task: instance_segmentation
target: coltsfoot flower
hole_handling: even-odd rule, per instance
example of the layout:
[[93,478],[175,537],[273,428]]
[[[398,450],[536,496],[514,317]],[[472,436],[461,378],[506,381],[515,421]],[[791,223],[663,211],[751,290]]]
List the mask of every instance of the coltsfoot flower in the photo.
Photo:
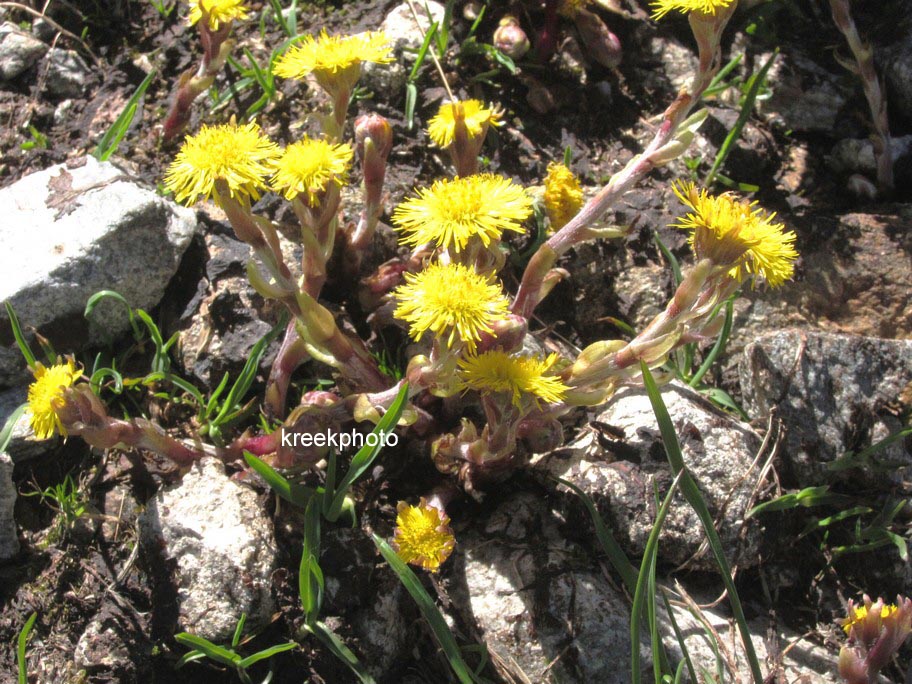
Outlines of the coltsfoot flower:
[[545,187],[544,198],[545,209],[550,221],[552,230],[558,230],[568,223],[579,211],[583,204],[583,193],[579,181],[567,166],[558,162],[551,162],[548,166],[548,172],[544,182]]
[[440,566],[451,554],[455,546],[455,537],[449,525],[450,520],[446,513],[435,506],[430,505],[423,496],[416,507],[401,501],[397,507],[397,519],[393,542],[393,548],[403,561],[436,572]]
[[57,432],[66,437],[67,432],[57,413],[64,406],[64,391],[72,386],[81,374],[71,359],[48,367],[37,362],[34,371],[35,380],[29,387],[27,397],[31,428],[38,439],[48,439]]
[[393,212],[392,221],[404,235],[402,242],[417,247],[431,242],[442,249],[453,248],[457,253],[464,249],[471,238],[478,237],[485,246],[500,239],[505,230],[523,233],[522,222],[532,214],[532,201],[523,188],[508,179],[490,174],[482,174],[447,180],[438,180],[428,189],[418,190],[418,196],[405,201]]
[[280,153],[279,147],[267,138],[256,123],[240,125],[231,123],[217,126],[202,126],[198,133],[187,137],[175,159],[170,166],[164,180],[165,187],[174,193],[176,201],[190,205],[201,198],[206,199],[212,197],[216,180],[225,180],[232,195],[248,196],[258,200],[261,190],[266,189],[266,179],[274,172],[276,160]]
[[393,293],[398,305],[394,313],[396,317],[410,323],[410,335],[417,341],[428,331],[445,338],[445,345],[452,346],[457,338],[463,341],[469,351],[474,351],[482,333],[492,334],[492,324],[508,316],[509,305],[500,285],[494,281],[461,264],[444,264],[434,263],[421,272],[414,274],[405,274],[405,283],[399,286]]
[[775,214],[766,213],[753,202],[741,200],[729,193],[716,196],[709,195],[706,190],[697,190],[692,182],[678,182],[672,185],[676,196],[692,210],[677,220],[676,227],[691,231],[689,241],[698,259],[708,258],[719,266],[731,265],[730,275],[740,282],[747,276],[761,276],[774,288],[793,277],[794,262],[798,255],[794,247],[796,236],[794,232],[784,230],[785,224],[774,222]]
[[857,605],[850,599],[846,618],[838,621],[847,634],[847,642],[840,650],[838,668],[841,676],[847,684],[868,684],[876,680],[879,671],[887,665],[912,631],[912,600],[899,596],[895,604],[887,604],[880,598],[874,603],[866,594],[861,604]]
[[705,15],[715,15],[718,10],[727,8],[738,0],[655,0],[650,4],[653,10],[652,19],[659,19],[674,10],[687,14],[693,12]]
[[551,404],[562,400],[568,388],[558,377],[548,374],[558,359],[558,354],[552,354],[543,359],[527,355],[512,356],[502,351],[489,351],[475,356],[469,356],[459,360],[459,371],[460,383],[463,389],[474,389],[484,394],[497,393],[507,393],[512,395],[512,403],[520,408],[523,396],[529,396],[537,403],[542,400]]
[[360,76],[362,63],[389,63],[393,61],[392,51],[388,38],[381,32],[370,31],[352,36],[330,36],[324,29],[317,38],[308,36],[285,52],[275,63],[274,74],[284,78],[302,79],[312,73],[320,85],[330,93],[335,93],[340,88],[351,90]]
[[305,195],[307,203],[311,206],[316,206],[320,196],[332,182],[341,187],[347,182],[354,151],[348,144],[335,144],[324,140],[305,138],[287,146],[275,163],[275,174],[270,182],[272,189],[281,194],[289,201],[300,195]]
[[494,108],[487,108],[482,101],[471,99],[442,104],[438,112],[428,123],[428,134],[434,144],[441,148],[447,148],[454,142],[457,127],[460,121],[464,123],[469,139],[476,139],[485,135],[490,125],[500,125],[500,113]]
[[199,22],[205,10],[208,16],[208,28],[213,31],[218,31],[222,24],[226,24],[236,20],[242,20],[247,18],[249,10],[244,4],[244,0],[190,0],[190,11],[188,17],[188,24],[192,26]]

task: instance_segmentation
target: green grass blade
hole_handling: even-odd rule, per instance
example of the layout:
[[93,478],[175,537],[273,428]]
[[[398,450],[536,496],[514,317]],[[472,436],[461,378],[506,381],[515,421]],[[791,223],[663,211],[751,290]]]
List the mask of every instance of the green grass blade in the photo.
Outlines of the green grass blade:
[[753,107],[759,92],[774,61],[780,52],[777,47],[770,57],[756,74],[751,78],[749,89],[744,98],[737,120],[720,148],[711,168],[705,179],[704,184],[707,188],[712,186],[720,169],[727,158],[735,142],[738,138],[751,115]]
[[27,642],[34,625],[37,618],[37,612],[33,612],[28,618],[18,636],[17,643],[17,657],[18,679],[18,684],[28,684],[28,679],[26,655]]
[[295,649],[299,645],[295,642],[287,642],[287,643],[276,645],[245,658],[238,663],[238,667],[245,669],[256,663],[274,656],[280,653]]
[[[631,608],[630,633],[631,643],[631,684],[641,684],[642,680],[640,666],[640,642],[641,620],[646,604],[650,577],[654,578],[658,547],[658,539],[680,479],[680,476],[675,479],[658,511],[652,530],[648,538],[634,591],[634,596]],[[654,592],[649,598],[652,605],[648,610],[652,616],[650,632],[654,643],[657,631],[654,618],[655,610],[654,605],[655,597]],[[660,678],[658,653],[661,646],[661,641],[658,646],[654,645],[654,666],[656,670],[656,680]]]
[[[353,457],[348,471],[340,483],[333,497],[333,502],[326,517],[329,521],[333,522],[337,520],[342,509],[347,494],[352,485],[370,466],[382,449],[383,441],[378,438],[376,445],[372,446],[366,443]],[[371,434],[378,434],[382,432],[390,432],[397,424],[405,407],[408,396],[408,383],[403,382],[396,398],[379,421]]]
[[12,439],[13,430],[16,424],[28,408],[28,403],[24,403],[16,408],[8,418],[4,426],[0,432],[0,453],[5,452]]
[[680,285],[682,278],[682,273],[679,261],[668,248],[661,239],[657,233],[654,233],[654,239],[660,251],[668,262],[672,270],[675,283],[676,286]]
[[720,353],[724,350],[731,332],[733,320],[733,315],[734,299],[730,298],[725,305],[725,317],[722,329],[713,347],[697,371],[690,380],[688,384],[692,387],[696,387],[715,362]]
[[683,659],[679,666],[679,673],[676,674],[675,681],[679,681],[680,675],[680,667],[685,664],[690,677],[690,681],[694,683],[698,681],[692,660],[683,634],[681,631],[669,600],[666,593],[663,588],[661,594],[664,605],[677,641],[681,650],[683,655]]
[[246,612],[242,612],[241,616],[236,626],[232,639],[231,645],[233,649],[236,649],[240,641],[241,637],[243,633],[243,629],[246,622],[247,617]]
[[232,651],[217,645],[203,638],[189,633],[183,632],[175,635],[175,640],[185,646],[189,648],[197,650],[203,653],[209,658],[227,666],[234,667],[241,660],[240,656]]
[[140,100],[157,74],[157,70],[153,69],[144,79],[130,98],[121,113],[101,139],[92,154],[98,161],[106,161],[118,148],[133,121]]
[[741,633],[744,648],[755,684],[763,684],[763,677],[737,590],[732,578],[731,568],[725,556],[720,539],[714,527],[714,522],[696,484],[686,469],[673,424],[655,381],[647,365],[641,361],[641,369],[644,383],[658,423],[669,462],[676,477],[681,474],[680,489],[688,502],[698,515],[727,590],[732,611]]
[[476,680],[474,674],[463,659],[459,647],[444,618],[416,575],[383,539],[374,534],[373,539],[383,557],[397,575],[405,588],[415,601],[445,654],[454,673],[462,684],[473,684]]
[[375,680],[354,654],[324,623],[317,621],[304,627],[316,636],[329,650],[353,672],[362,684],[376,684]]
[[290,482],[270,466],[254,455],[245,450],[244,457],[249,467],[262,477],[278,496],[299,507],[305,508],[314,495],[323,494],[320,488],[314,489],[295,483]]
[[559,483],[567,487],[578,496],[588,511],[594,525],[597,538],[614,569],[620,575],[625,586],[630,593],[634,592],[637,584],[637,573],[624,552],[608,530],[592,499],[581,489],[569,481],[559,478],[553,478]]
[[324,584],[322,572],[319,566],[320,544],[320,501],[313,496],[308,502],[304,517],[304,534],[302,554],[299,570],[299,593],[306,621],[309,625],[317,620],[322,602],[322,596]]
[[34,369],[36,364],[36,360],[34,355],[25,339],[17,316],[11,304],[7,301],[5,306],[15,340],[29,368]]

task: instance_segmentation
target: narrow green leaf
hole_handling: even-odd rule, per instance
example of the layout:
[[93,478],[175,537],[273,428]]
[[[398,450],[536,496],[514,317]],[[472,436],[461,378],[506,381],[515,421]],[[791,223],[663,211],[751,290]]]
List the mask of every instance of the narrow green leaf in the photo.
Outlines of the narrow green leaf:
[[665,591],[662,588],[661,593],[664,605],[677,641],[683,655],[683,660],[679,663],[678,670],[675,677],[675,682],[680,681],[681,671],[681,667],[686,664],[687,669],[691,682],[695,683],[699,681],[697,678],[693,663],[683,634],[678,624],[672,607]]
[[277,495],[298,507],[305,508],[316,493],[322,496],[323,492],[321,488],[314,489],[295,483],[290,482],[270,466],[254,455],[245,450],[244,457],[249,467],[260,475]]
[[7,419],[2,430],[0,430],[0,453],[5,452],[11,441],[13,430],[16,424],[29,407],[27,401],[15,409]]
[[360,662],[353,652],[322,622],[317,621],[311,624],[305,625],[306,629],[313,634],[340,660],[352,670],[362,684],[376,684],[374,679],[368,671]]
[[597,538],[616,572],[620,575],[625,586],[630,593],[634,592],[637,584],[637,571],[628,559],[626,555],[608,530],[592,499],[581,489],[569,481],[559,478],[552,478],[572,491],[578,496],[588,511],[594,525]]
[[175,635],[175,640],[185,646],[199,651],[203,653],[209,658],[227,666],[234,667],[241,660],[240,656],[232,651],[217,645],[201,637],[184,632]]
[[244,626],[246,622],[247,617],[246,612],[242,612],[237,624],[233,635],[231,644],[233,649],[236,649],[240,641],[243,631]]
[[720,353],[724,350],[732,329],[733,317],[734,297],[728,299],[725,305],[725,318],[723,323],[723,327],[713,347],[697,371],[690,380],[688,384],[692,387],[696,387],[712,366]]
[[6,301],[5,306],[15,340],[29,368],[34,369],[36,365],[36,360],[33,353],[25,339],[17,316],[10,302]]
[[366,443],[353,457],[348,471],[340,483],[333,497],[333,502],[326,517],[329,521],[333,522],[337,520],[342,509],[346,495],[354,482],[368,469],[382,449],[383,441],[379,438],[379,434],[389,432],[395,428],[408,400],[408,383],[403,381],[396,398],[379,421],[371,434],[378,435],[377,443],[373,446]]
[[[630,629],[631,645],[631,684],[641,684],[642,680],[640,665],[640,643],[641,617],[646,606],[648,592],[649,578],[655,575],[659,536],[681,477],[680,473],[672,483],[658,512],[651,532],[648,538],[636,583],[631,611]],[[654,617],[654,608],[655,595],[653,592],[649,597],[652,607],[648,609]],[[653,618],[650,631],[654,638],[656,629]],[[659,668],[658,658],[654,658],[655,662],[654,667]],[[661,673],[656,669],[657,680]],[[658,647],[653,651],[657,653]]]
[[36,621],[37,617],[37,612],[33,612],[26,621],[22,629],[19,633],[17,641],[17,656],[18,678],[18,684],[28,684],[28,679],[26,653],[28,639]]
[[306,506],[304,517],[304,534],[302,556],[299,568],[299,594],[307,623],[315,622],[319,614],[322,600],[323,576],[318,564],[320,551],[320,503],[317,498],[311,497]]
[[405,588],[418,605],[419,609],[445,654],[454,673],[462,684],[474,684],[475,676],[463,659],[459,647],[446,622],[432,599],[422,585],[419,579],[414,573],[383,539],[374,534],[373,539],[383,557],[397,575]]
[[664,243],[657,233],[654,234],[654,239],[659,249],[669,264],[672,270],[676,286],[680,285],[682,278],[682,273],[678,259],[673,254]]
[[157,70],[153,69],[144,79],[127,102],[121,113],[101,139],[92,154],[98,161],[106,161],[118,148],[133,121],[140,100],[157,74]]
[[241,660],[238,664],[239,668],[246,669],[256,663],[274,656],[280,653],[292,650],[298,647],[297,642],[287,642],[287,643],[276,645],[259,652]]
[[657,419],[668,459],[675,477],[681,475],[680,487],[683,494],[700,519],[710,547],[729,595],[732,611],[741,633],[745,652],[755,684],[763,684],[763,677],[737,590],[732,578],[731,568],[725,556],[720,538],[714,527],[713,519],[696,484],[686,469],[673,424],[656,383],[647,365],[641,361],[641,369],[644,384]]

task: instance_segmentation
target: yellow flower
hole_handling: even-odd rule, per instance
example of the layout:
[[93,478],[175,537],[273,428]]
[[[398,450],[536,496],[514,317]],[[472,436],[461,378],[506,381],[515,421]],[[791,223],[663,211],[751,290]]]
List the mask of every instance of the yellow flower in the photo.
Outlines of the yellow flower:
[[73,385],[82,373],[76,369],[72,360],[68,360],[64,363],[55,364],[48,368],[37,362],[33,372],[36,380],[29,386],[27,397],[31,428],[38,439],[49,439],[57,431],[66,437],[66,431],[56,412],[64,405],[64,391]]
[[654,0],[651,4],[653,10],[652,19],[659,19],[674,10],[684,13],[696,12],[705,15],[715,15],[717,10],[727,8],[738,0]]
[[[840,621],[844,630],[847,635],[849,635],[853,626],[863,624],[868,616],[868,609],[866,605],[862,604],[854,607],[850,606],[850,610],[849,614],[845,619]],[[893,604],[883,604],[880,611],[880,618],[883,619],[888,617],[897,611],[898,607]]]
[[227,182],[232,198],[236,194],[259,198],[259,191],[265,188],[265,179],[273,173],[275,161],[280,151],[277,145],[268,139],[254,122],[241,126],[231,123],[217,126],[202,126],[199,132],[186,138],[177,156],[170,166],[164,180],[165,187],[174,193],[176,201],[192,204],[200,198],[207,199],[213,195],[215,181],[220,179]]
[[284,78],[302,79],[312,73],[323,88],[332,93],[340,87],[350,91],[360,76],[362,63],[388,63],[393,61],[392,52],[388,39],[382,32],[367,32],[352,36],[330,36],[324,28],[318,38],[308,36],[285,52],[275,63],[274,74]]
[[583,205],[583,193],[579,181],[564,163],[551,162],[548,167],[548,171],[545,181],[544,201],[546,212],[550,220],[551,230],[559,230],[577,214]]
[[247,19],[249,9],[243,4],[243,0],[190,0],[190,12],[188,16],[188,25],[193,26],[202,18],[204,9],[208,14],[208,28],[213,31],[218,31],[222,23],[226,24],[238,19]]
[[428,123],[428,134],[436,146],[446,148],[453,144],[457,123],[460,118],[464,121],[468,137],[471,139],[486,134],[489,125],[500,125],[500,114],[496,109],[485,107],[483,102],[473,99],[442,104],[436,115]]
[[309,206],[316,206],[320,195],[331,182],[341,187],[347,182],[349,169],[354,153],[349,144],[334,144],[326,140],[305,138],[288,146],[276,162],[276,170],[270,186],[290,201],[300,194],[306,194]]
[[531,395],[537,404],[540,399],[549,403],[561,402],[568,388],[557,376],[547,375],[558,359],[558,354],[551,354],[545,360],[527,355],[512,356],[502,351],[489,351],[476,356],[471,356],[459,360],[459,369],[460,383],[463,389],[473,389],[483,393],[511,393],[513,404],[520,408],[522,395]]
[[449,518],[445,512],[427,503],[423,496],[416,507],[401,501],[397,507],[397,519],[393,542],[393,546],[398,556],[405,562],[436,572],[440,566],[451,554],[455,545],[455,539],[449,524]]
[[440,248],[453,248],[459,253],[473,236],[477,236],[485,246],[499,239],[504,231],[524,232],[521,223],[531,215],[532,203],[525,190],[508,179],[490,174],[484,174],[435,182],[430,189],[418,190],[418,196],[407,200],[397,207],[392,216],[393,221],[404,235],[401,241],[417,247],[432,242]]
[[706,190],[697,190],[693,183],[678,182],[672,185],[674,192],[692,211],[679,218],[676,227],[692,231],[689,240],[697,258],[708,258],[718,265],[732,265],[730,275],[740,282],[746,275],[761,276],[774,288],[792,277],[794,270],[794,261],[799,255],[794,248],[795,232],[785,232],[783,223],[774,223],[775,214],[770,214],[757,207],[756,203],[738,199],[729,193],[711,197]]
[[590,0],[560,0],[557,11],[562,16],[572,19],[578,14],[580,10],[585,8],[590,2]]
[[443,264],[435,263],[416,274],[405,274],[405,282],[394,291],[394,296],[399,303],[393,315],[410,324],[410,335],[418,341],[428,330],[439,337],[449,333],[445,343],[451,347],[457,336],[464,342],[469,351],[473,351],[482,333],[492,333],[492,323],[508,316],[508,302],[499,284],[460,264]]

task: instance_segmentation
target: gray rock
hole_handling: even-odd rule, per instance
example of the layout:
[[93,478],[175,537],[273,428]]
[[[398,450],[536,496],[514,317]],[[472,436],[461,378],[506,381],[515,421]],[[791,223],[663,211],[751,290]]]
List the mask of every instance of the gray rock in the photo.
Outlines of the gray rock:
[[[783,459],[793,468],[799,487],[820,485],[838,476],[826,467],[847,451],[860,449],[902,428],[896,414],[886,406],[897,401],[908,405],[912,388],[912,341],[892,340],[814,332],[778,331],[764,336],[747,346],[739,368],[742,391],[746,407],[753,416],[765,416],[775,407],[788,432],[781,452]],[[912,465],[912,455],[900,441],[872,456],[874,463]],[[869,478],[883,486],[884,473],[865,468],[851,471],[853,478]]]
[[399,62],[395,61],[387,64],[369,63],[362,64],[362,74],[359,85],[372,92],[381,94],[402,92],[406,85],[408,76],[405,67]]
[[673,91],[677,91],[691,83],[698,65],[698,59],[693,49],[688,46],[663,37],[656,36],[645,45],[645,49],[652,58],[659,62],[661,66],[657,69],[642,72],[646,87],[654,87],[664,90],[663,82],[670,82]]
[[151,661],[152,645],[144,632],[148,627],[136,613],[124,613],[119,602],[111,601],[103,604],[100,610],[91,620],[76,644],[73,656],[73,661],[76,668],[99,674],[103,672],[117,676],[117,681],[147,681],[151,676]]
[[16,78],[34,65],[48,51],[48,46],[33,36],[18,29],[16,25],[6,21],[0,27],[0,80],[4,81]]
[[[207,386],[217,386],[226,372],[235,379],[246,363],[255,344],[272,329],[279,313],[274,302],[264,300],[250,285],[245,272],[245,265],[250,257],[250,248],[232,236],[208,232],[204,237],[206,257],[205,272],[197,293],[181,316],[177,326],[181,334],[178,353],[184,372]],[[267,349],[261,364],[263,374],[268,372],[282,339],[282,333]],[[286,262],[293,265],[300,260],[287,251]],[[289,245],[283,239],[283,246]]]
[[[810,638],[777,624],[770,624],[769,620],[757,619],[748,622],[751,638],[763,675],[769,676],[778,660],[778,677],[764,681],[787,682],[806,684],[831,684],[838,680],[837,666],[838,651],[820,646]],[[704,624],[684,605],[673,603],[675,620],[683,634],[686,647],[698,672],[703,668],[710,672],[716,672],[717,664],[716,650],[724,655],[721,669],[727,673],[721,681],[752,682],[750,669],[741,638],[734,620],[723,612],[725,604],[724,600],[718,607],[698,609],[699,615],[712,627],[718,638],[718,644],[713,644]],[[659,614],[663,642],[672,661],[680,660],[682,653],[666,613],[663,609]],[[711,603],[716,596],[693,597],[701,604]],[[769,648],[772,640],[776,648]]]
[[[874,177],[876,173],[876,165],[873,142],[869,139],[852,139],[840,140],[833,148],[830,156],[827,160],[831,169],[838,174],[847,176],[853,173],[861,173]],[[912,135],[891,138],[890,146],[894,163],[912,152]]]
[[886,92],[890,102],[894,109],[893,113],[900,116],[907,121],[912,121],[912,47],[907,40],[902,40],[890,49],[886,50],[882,60],[883,75],[886,82]]
[[[673,480],[652,408],[644,389],[628,388],[622,390],[602,408],[592,426],[567,446],[543,457],[538,465],[552,475],[565,479],[579,487],[591,497],[618,537],[618,541],[636,555],[642,555],[656,515],[653,487],[656,483],[665,492]],[[746,567],[757,563],[758,531],[744,520],[758,476],[759,466],[754,463],[761,441],[751,427],[722,412],[697,393],[678,383],[672,383],[662,388],[662,395],[675,426],[688,469],[695,480],[714,519],[721,521],[717,528],[729,561]],[[660,536],[659,558],[676,564],[689,563],[700,569],[717,570],[715,562],[703,547],[705,536],[698,516],[679,492],[673,501]],[[574,496],[567,501],[575,510],[578,504]],[[611,426],[612,431],[603,433],[601,425]]]
[[[384,19],[380,27],[390,40],[397,52],[401,52],[406,48],[412,51],[419,49],[423,41],[425,32],[429,30],[431,25],[436,22],[442,22],[445,12],[445,7],[440,3],[433,0],[414,4],[420,23],[416,21],[407,3],[402,3],[393,8]],[[415,58],[413,51],[403,53],[413,62]]]
[[525,676],[516,680],[540,683],[573,683],[628,684],[630,639],[627,598],[611,585],[586,552],[565,539],[543,498],[527,491],[507,498],[489,518],[483,529],[460,532],[455,561],[460,581],[451,590],[455,608],[462,611],[468,624],[477,624],[490,651],[512,670],[519,669]]
[[12,479],[13,467],[13,461],[8,454],[0,452],[0,561],[6,560],[16,555],[19,550],[19,545],[14,517],[14,508],[17,495],[17,491]]
[[[198,224],[194,212],[178,206],[143,187],[112,164],[86,157],[83,165],[73,169],[61,164],[28,176],[0,191],[0,240],[4,245],[0,269],[5,274],[0,284],[0,301],[9,301],[17,313],[24,330],[35,327],[52,340],[60,351],[73,352],[82,344],[100,342],[130,328],[122,306],[104,301],[94,312],[91,326],[82,318],[87,299],[99,290],[110,289],[120,292],[132,306],[149,310],[159,302]],[[11,336],[4,335],[0,353],[0,387],[30,380],[20,353]],[[0,313],[0,329],[10,330],[5,310]]]
[[57,48],[52,48],[48,56],[49,63],[47,73],[46,86],[48,93],[54,96],[65,98],[79,97],[85,93],[92,71],[81,56],[76,51]]
[[780,54],[769,71],[768,82],[772,93],[771,97],[758,103],[759,111],[773,122],[797,132],[815,132],[833,134],[840,113],[853,95],[856,84],[851,74],[845,73],[835,74],[825,70],[809,59],[797,52],[790,55]]
[[180,628],[215,642],[222,642],[230,638],[242,611],[248,615],[248,629],[256,629],[268,623],[274,606],[271,590],[271,576],[276,564],[277,549],[271,522],[258,505],[256,492],[228,479],[221,462],[207,458],[194,465],[179,484],[162,490],[149,502],[139,521],[141,539],[145,553],[153,566],[167,560],[174,562],[173,583],[176,587]]

